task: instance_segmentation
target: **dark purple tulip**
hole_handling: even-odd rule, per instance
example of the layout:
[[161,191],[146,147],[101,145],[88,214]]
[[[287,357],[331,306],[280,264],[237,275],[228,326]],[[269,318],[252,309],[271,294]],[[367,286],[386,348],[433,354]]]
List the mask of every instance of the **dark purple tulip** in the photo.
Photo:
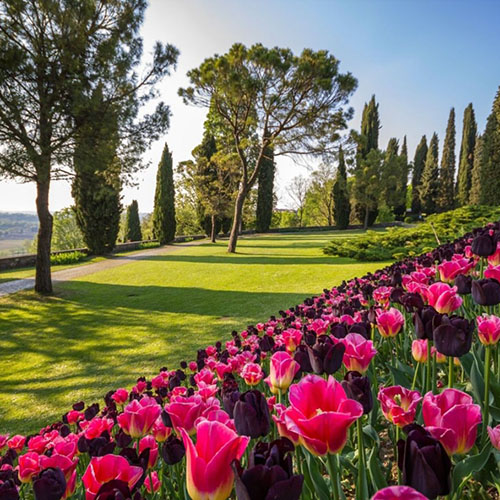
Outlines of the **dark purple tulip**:
[[425,306],[424,302],[421,296],[417,293],[406,293],[400,297],[400,302],[404,307],[407,312],[413,312],[421,310]]
[[102,485],[97,494],[94,500],[132,500],[135,496],[133,497],[128,485],[125,481],[115,479],[106,483]]
[[270,467],[263,465],[258,465],[242,471],[238,462],[233,462],[233,469],[235,473],[235,485],[236,495],[238,500],[299,500],[302,491],[303,481],[303,475],[295,475],[289,476],[281,467],[277,465]]
[[72,406],[73,410],[78,411],[82,411],[84,409],[85,403],[82,401],[75,403]]
[[487,279],[476,280],[472,282],[471,290],[472,296],[475,302],[480,305],[485,306],[492,306],[496,305],[500,303],[500,283],[496,280],[491,278]]
[[272,350],[274,346],[275,343],[273,338],[272,337],[268,335],[264,335],[259,341],[259,346],[262,352],[268,352]]
[[312,369],[317,374],[321,374],[325,373],[329,375],[333,374],[341,367],[345,348],[344,344],[340,343],[334,344],[331,338],[325,335],[322,335],[318,337],[316,344],[312,348],[308,347],[309,358]]
[[161,453],[164,460],[167,465],[174,465],[182,460],[185,454],[185,448],[182,440],[178,439],[174,435],[170,435],[168,439],[164,443],[161,449]]
[[85,420],[89,421],[93,419],[99,412],[99,404],[95,403],[85,409],[84,414]]
[[413,321],[417,338],[420,339],[428,339],[433,340],[433,332],[436,321],[439,321],[441,314],[436,311],[432,306],[425,306],[420,310],[416,311],[413,315]]
[[392,302],[401,303],[401,297],[405,294],[405,290],[402,288],[398,286],[398,287],[393,288],[390,295],[390,299]]
[[120,429],[120,430],[116,433],[115,438],[116,443],[119,448],[124,448],[128,447],[131,443],[132,442],[132,438]]
[[281,467],[290,477],[293,473],[292,454],[295,448],[292,442],[288,439],[283,437],[273,441],[271,443],[259,442],[255,445],[250,454],[249,461],[249,469],[257,465],[263,465],[270,467],[277,465]]
[[398,465],[403,474],[403,484],[412,487],[432,500],[439,496],[449,495],[451,482],[450,476],[451,462],[441,443],[435,439],[422,427],[416,424],[412,424],[403,428],[407,436],[406,441],[400,439],[397,444],[398,450]]
[[466,295],[471,293],[472,279],[472,277],[466,275],[460,274],[454,279],[454,284],[457,288],[458,293],[462,295]]
[[14,480],[8,480],[0,484],[0,499],[5,500],[19,500],[19,494],[16,486]]
[[228,413],[231,418],[233,418],[234,406],[240,397],[240,393],[238,389],[238,384],[232,374],[225,374],[223,382],[221,391],[224,410]]
[[294,360],[299,363],[300,369],[297,375],[301,372],[310,373],[313,371],[310,363],[308,351],[306,345],[300,344],[297,348],[294,355]]
[[270,427],[270,414],[265,396],[259,391],[254,389],[247,391],[241,395],[234,407],[234,425],[239,435],[248,436],[252,438],[256,438],[260,436],[265,436],[269,433]]
[[487,257],[494,254],[496,249],[496,244],[492,236],[487,233],[475,237],[472,242],[471,249],[473,253],[479,256],[483,257]]
[[353,324],[348,327],[348,332],[351,333],[356,333],[362,335],[365,339],[369,340],[370,339],[371,329],[371,325],[368,323],[363,322],[359,322]]
[[48,468],[42,471],[33,481],[33,489],[35,496],[35,500],[60,500],[65,493],[67,484],[66,483],[65,476],[60,468],[56,467],[57,468]]
[[440,324],[433,330],[433,335],[435,346],[438,352],[447,356],[460,357],[469,352],[472,344],[472,334],[474,330],[474,322],[458,316],[451,316],[443,315],[440,320]]
[[348,371],[345,376],[344,379],[341,383],[346,393],[347,397],[359,402],[363,407],[363,413],[368,414],[373,408],[373,396],[371,390],[371,386],[368,377],[362,375],[356,371]]

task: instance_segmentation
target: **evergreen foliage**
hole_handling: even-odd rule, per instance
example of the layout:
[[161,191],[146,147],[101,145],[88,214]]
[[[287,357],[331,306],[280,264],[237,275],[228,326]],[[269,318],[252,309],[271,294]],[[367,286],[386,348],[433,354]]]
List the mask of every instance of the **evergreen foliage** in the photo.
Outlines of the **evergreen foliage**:
[[421,179],[421,183],[419,190],[420,201],[422,212],[429,214],[435,213],[438,207],[437,202],[440,190],[439,187],[439,150],[438,137],[436,133],[434,133],[429,144],[425,163]]
[[333,194],[333,209],[335,224],[339,229],[343,229],[348,228],[350,216],[350,204],[347,183],[347,173],[344,155],[344,153],[341,146],[339,149],[338,166],[332,190]]
[[439,174],[439,193],[437,202],[439,211],[447,211],[452,209],[455,203],[454,195],[455,175],[456,164],[455,147],[456,140],[455,137],[456,133],[455,126],[455,109],[451,108],[448,121],[441,160],[441,166]]
[[480,204],[500,204],[500,86],[493,104],[491,113],[488,117],[484,133],[482,137],[482,148],[480,160],[480,193],[479,200]]
[[275,170],[274,156],[272,147],[267,147],[264,152],[264,156],[258,178],[258,188],[256,214],[256,230],[259,232],[265,232],[269,230],[271,223],[274,200],[273,194]]
[[133,200],[131,204],[127,208],[126,219],[125,228],[126,226],[125,236],[127,241],[141,241],[142,239],[141,227],[139,215],[138,204],[136,200]]
[[458,175],[456,190],[456,199],[459,206],[467,205],[469,203],[472,180],[472,174],[474,163],[474,154],[477,132],[477,126],[473,106],[471,102],[464,110],[462,138],[460,151]]
[[168,145],[165,143],[157,173],[155,195],[153,215],[153,232],[154,238],[158,240],[161,245],[163,245],[173,241],[176,231],[175,202],[175,191],[173,175],[172,155],[168,148]]
[[401,220],[404,216],[406,212],[407,200],[408,178],[409,167],[408,162],[408,158],[407,139],[405,134],[399,157],[399,174],[397,180],[397,187],[396,185],[397,194],[396,203],[394,209],[394,213],[397,218]]
[[480,201],[481,193],[481,173],[482,161],[483,139],[481,135],[479,135],[476,140],[474,151],[474,160],[472,172],[471,177],[471,187],[469,195],[468,204],[471,205],[479,205]]
[[384,160],[382,165],[380,194],[380,204],[387,206],[391,212],[394,212],[395,208],[400,202],[400,193],[398,193],[398,186],[400,179],[400,170],[401,164],[398,153],[399,147],[398,140],[395,138],[390,138],[384,156]]
[[419,214],[422,210],[420,199],[420,190],[422,174],[423,172],[427,155],[428,149],[426,136],[424,135],[421,140],[416,149],[412,169],[412,192],[411,209],[413,214]]

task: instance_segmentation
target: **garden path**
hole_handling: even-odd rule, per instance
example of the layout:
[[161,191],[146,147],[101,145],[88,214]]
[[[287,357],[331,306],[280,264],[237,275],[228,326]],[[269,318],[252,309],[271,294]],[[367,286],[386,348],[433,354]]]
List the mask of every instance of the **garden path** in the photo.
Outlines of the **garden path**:
[[[173,245],[167,245],[157,248],[148,249],[134,254],[110,257],[104,260],[90,264],[52,272],[52,279],[54,283],[67,281],[98,272],[127,264],[140,260],[145,260],[152,256],[162,255],[173,252],[183,247],[190,246],[194,246],[206,243],[207,240],[198,240],[192,242]],[[0,283],[0,297],[35,287],[35,278],[26,278]]]

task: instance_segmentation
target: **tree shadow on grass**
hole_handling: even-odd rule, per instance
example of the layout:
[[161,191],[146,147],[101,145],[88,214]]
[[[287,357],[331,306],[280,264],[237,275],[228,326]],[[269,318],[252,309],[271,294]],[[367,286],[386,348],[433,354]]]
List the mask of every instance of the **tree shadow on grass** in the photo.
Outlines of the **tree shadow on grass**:
[[17,294],[17,301],[0,301],[0,315],[4,320],[0,324],[0,432],[33,432],[59,418],[63,412],[69,410],[72,403],[85,398],[88,404],[98,400],[109,391],[123,386],[130,388],[139,376],[153,377],[162,366],[176,368],[179,361],[196,359],[196,350],[219,340],[228,340],[233,329],[241,331],[250,323],[265,319],[280,310],[300,303],[308,293],[276,293],[210,290],[201,288],[120,285],[73,281],[57,287],[57,297],[39,298],[28,292]]

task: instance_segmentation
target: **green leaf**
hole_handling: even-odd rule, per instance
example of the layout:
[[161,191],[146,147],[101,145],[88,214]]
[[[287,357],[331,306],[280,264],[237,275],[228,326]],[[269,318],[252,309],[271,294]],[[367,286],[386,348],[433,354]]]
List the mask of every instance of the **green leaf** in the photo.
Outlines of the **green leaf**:
[[368,460],[368,468],[372,484],[375,491],[377,491],[387,486],[386,480],[380,466],[380,460],[378,454],[378,447],[373,447]]
[[473,391],[477,401],[483,404],[484,392],[484,382],[482,374],[479,369],[475,360],[472,365],[470,375],[470,379],[472,386]]
[[308,470],[315,489],[315,492],[318,496],[320,500],[330,500],[330,492],[328,487],[318,467],[320,460],[312,455],[308,452],[305,452]]
[[482,451],[477,455],[468,457],[456,464],[453,471],[452,486],[453,484],[453,493],[457,490],[464,478],[475,472],[481,470],[486,464],[491,453],[491,444],[488,442]]
[[393,375],[394,379],[394,383],[395,385],[399,385],[405,387],[410,387],[411,385],[411,381],[404,371],[392,366],[390,366],[390,369]]
[[365,425],[363,428],[363,433],[373,440],[375,443],[378,448],[380,445],[380,439],[378,434],[374,427],[371,425]]

